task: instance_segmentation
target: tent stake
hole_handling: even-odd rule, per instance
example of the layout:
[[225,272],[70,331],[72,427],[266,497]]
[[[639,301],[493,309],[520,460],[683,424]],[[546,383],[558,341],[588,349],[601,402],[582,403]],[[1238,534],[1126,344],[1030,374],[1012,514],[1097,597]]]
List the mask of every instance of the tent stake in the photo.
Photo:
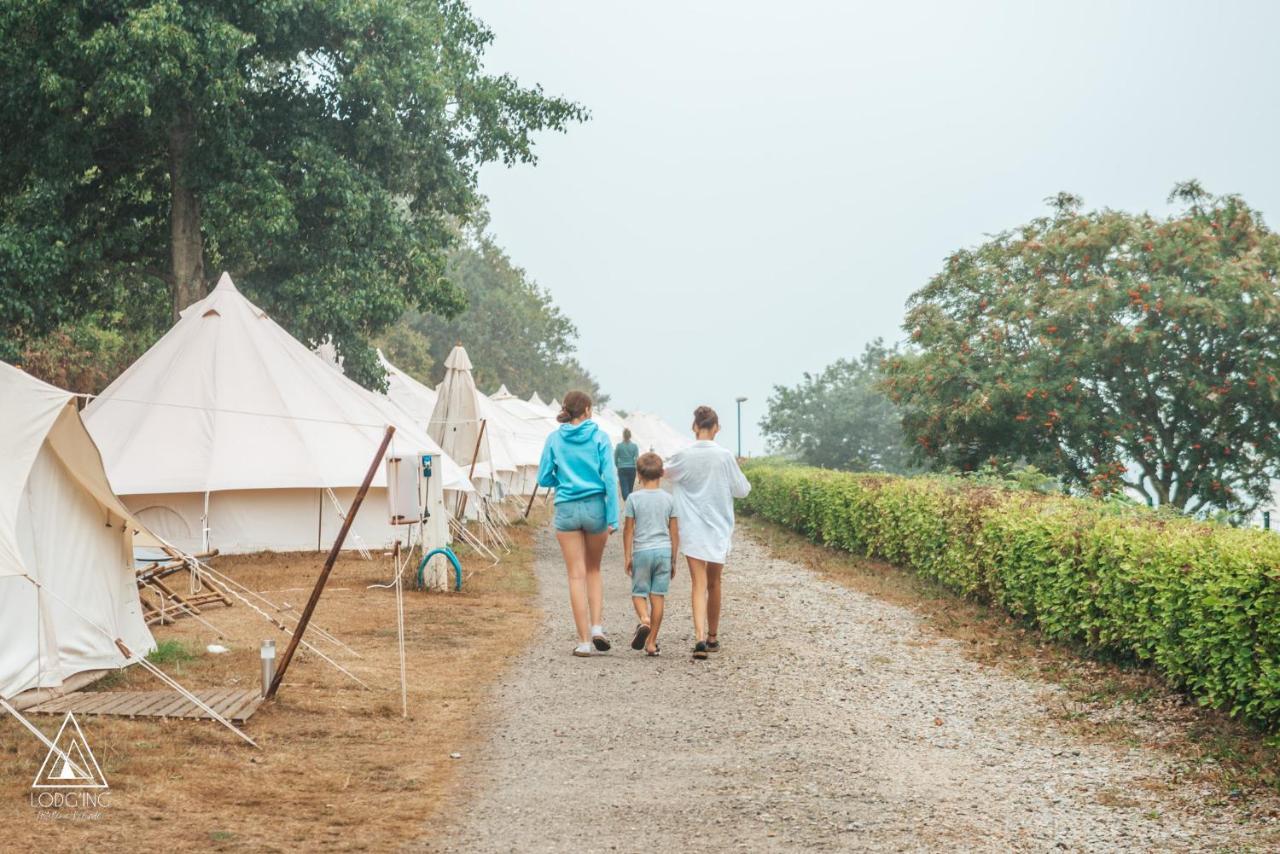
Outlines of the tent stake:
[[390,444],[396,428],[388,424],[383,438],[360,487],[347,513],[337,537],[326,559],[325,563],[278,667],[276,674],[265,699],[272,699],[278,691],[285,673],[307,626],[338,556],[342,545]]

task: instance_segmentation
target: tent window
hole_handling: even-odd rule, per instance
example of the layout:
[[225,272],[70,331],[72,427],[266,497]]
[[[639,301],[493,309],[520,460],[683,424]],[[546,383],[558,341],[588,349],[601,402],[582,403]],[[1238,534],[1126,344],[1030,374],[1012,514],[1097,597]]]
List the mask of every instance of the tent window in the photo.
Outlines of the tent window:
[[220,313],[215,309],[211,308],[202,314],[202,317],[208,317],[212,316],[216,317],[220,317]]

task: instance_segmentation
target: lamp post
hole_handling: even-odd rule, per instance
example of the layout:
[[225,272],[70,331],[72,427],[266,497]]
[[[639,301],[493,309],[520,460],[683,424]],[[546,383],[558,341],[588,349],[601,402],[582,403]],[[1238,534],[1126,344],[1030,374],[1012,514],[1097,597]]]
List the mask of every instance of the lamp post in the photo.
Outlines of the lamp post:
[[737,455],[740,459],[742,456],[741,427],[741,413],[742,405],[748,398],[743,396],[736,397],[737,411]]

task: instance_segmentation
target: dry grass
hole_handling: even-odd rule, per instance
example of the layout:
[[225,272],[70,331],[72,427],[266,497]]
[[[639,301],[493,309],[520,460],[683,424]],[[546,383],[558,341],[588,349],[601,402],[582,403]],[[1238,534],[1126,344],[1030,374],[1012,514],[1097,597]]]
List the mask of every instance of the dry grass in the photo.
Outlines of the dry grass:
[[[233,850],[293,851],[304,848],[385,851],[427,834],[458,764],[449,754],[460,751],[465,759],[479,733],[487,690],[516,652],[525,646],[537,621],[533,603],[532,527],[516,526],[517,548],[496,568],[464,555],[464,567],[476,570],[459,594],[430,594],[405,590],[410,718],[401,717],[393,590],[367,590],[366,585],[391,578],[390,558],[376,553],[372,563],[346,556],[337,563],[314,619],[363,656],[334,655],[375,690],[364,691],[312,655],[296,658],[275,701],[262,706],[245,729],[264,749],[255,751],[213,722],[85,718],[80,723],[111,787],[111,804],[96,821],[59,821],[56,830],[28,802],[29,787],[46,750],[7,715],[0,722],[0,821],[7,850],[35,850],[56,838],[59,847],[111,850]],[[154,630],[158,641],[179,640],[195,657],[162,665],[189,689],[259,685],[258,643],[273,636],[282,652],[286,639],[245,606],[230,608],[207,608],[203,614],[231,639],[223,640],[191,618]],[[322,562],[321,554],[263,555],[219,559],[215,566],[277,602],[286,601],[301,609]],[[90,689],[159,690],[155,679],[135,668]],[[212,641],[232,648],[219,656],[204,651]],[[56,730],[57,718],[36,717],[48,734]]]
[[833,581],[915,611],[939,636],[960,642],[969,658],[1023,677],[1054,683],[1065,689],[1066,701],[1054,713],[1056,724],[1069,726],[1082,738],[1123,747],[1139,744],[1167,751],[1178,759],[1179,775],[1196,778],[1212,790],[1211,801],[1241,801],[1257,794],[1259,810],[1274,816],[1275,795],[1280,789],[1280,756],[1265,735],[1214,711],[1198,707],[1167,687],[1150,669],[1093,657],[1085,650],[1048,641],[1041,634],[997,608],[962,598],[938,584],[891,565],[858,557],[823,546],[757,517],[740,518],[739,525],[779,557],[806,565]]

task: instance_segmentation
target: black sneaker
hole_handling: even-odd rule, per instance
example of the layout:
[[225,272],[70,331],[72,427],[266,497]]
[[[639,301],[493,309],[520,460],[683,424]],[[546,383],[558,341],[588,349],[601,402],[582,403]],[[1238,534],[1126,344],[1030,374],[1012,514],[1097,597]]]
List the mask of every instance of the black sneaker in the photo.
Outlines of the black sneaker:
[[700,660],[704,660],[708,658],[708,646],[706,642],[698,641],[693,649],[692,658]]
[[719,640],[707,640],[706,645],[707,651],[711,653],[717,653],[721,651],[721,646]]

